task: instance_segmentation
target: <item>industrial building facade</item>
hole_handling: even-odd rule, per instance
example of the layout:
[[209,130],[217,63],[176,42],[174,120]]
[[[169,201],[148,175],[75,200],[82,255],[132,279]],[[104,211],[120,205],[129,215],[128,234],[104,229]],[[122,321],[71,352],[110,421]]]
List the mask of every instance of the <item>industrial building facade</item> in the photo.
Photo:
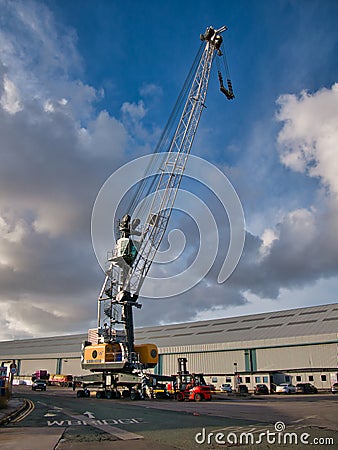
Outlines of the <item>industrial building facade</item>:
[[[218,387],[223,383],[230,383],[234,386],[239,383],[245,383],[250,390],[258,383],[264,383],[268,385],[284,382],[310,382],[320,389],[329,389],[332,384],[337,381],[338,319],[338,303],[326,305],[245,316],[136,329],[135,338],[137,343],[155,343],[159,350],[159,363],[154,373],[169,375],[177,372],[177,358],[182,357],[188,358],[188,368],[192,372],[205,374],[207,381]],[[81,343],[88,338],[86,334],[0,342],[0,361],[9,364],[15,361],[17,368],[17,376],[22,378],[29,376],[36,370],[45,369],[54,374],[63,374],[82,375],[90,372],[82,370],[80,361]]]

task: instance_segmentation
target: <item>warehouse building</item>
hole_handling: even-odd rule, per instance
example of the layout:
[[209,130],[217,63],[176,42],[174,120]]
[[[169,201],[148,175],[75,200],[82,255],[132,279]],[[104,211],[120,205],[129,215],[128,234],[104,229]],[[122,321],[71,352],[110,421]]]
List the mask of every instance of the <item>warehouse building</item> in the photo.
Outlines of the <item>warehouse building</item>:
[[[231,383],[233,387],[240,383],[245,383],[251,390],[257,382],[269,385],[284,382],[310,382],[320,389],[327,389],[337,380],[338,318],[338,303],[283,311],[203,321],[151,327],[136,329],[135,336],[137,343],[155,343],[159,350],[159,363],[154,373],[170,375],[177,372],[177,357],[187,357],[190,372],[203,372],[206,376],[207,381],[219,387],[223,383]],[[14,361],[17,367],[17,377],[29,377],[35,370],[46,369],[49,373],[81,375],[90,372],[82,370],[80,361],[81,343],[88,338],[86,334],[0,342],[0,360],[9,365]]]

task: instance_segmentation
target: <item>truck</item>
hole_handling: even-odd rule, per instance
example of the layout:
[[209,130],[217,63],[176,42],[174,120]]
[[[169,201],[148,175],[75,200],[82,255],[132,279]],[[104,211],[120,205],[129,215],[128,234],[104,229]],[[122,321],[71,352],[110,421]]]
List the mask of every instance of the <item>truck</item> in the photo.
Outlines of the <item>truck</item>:
[[53,386],[67,387],[71,387],[73,383],[73,375],[56,374],[52,374],[49,376],[48,385]]
[[37,380],[42,380],[46,381],[46,383],[48,382],[50,375],[47,370],[43,370],[39,369],[41,370],[36,370],[36,371],[32,373],[31,379],[34,383]]

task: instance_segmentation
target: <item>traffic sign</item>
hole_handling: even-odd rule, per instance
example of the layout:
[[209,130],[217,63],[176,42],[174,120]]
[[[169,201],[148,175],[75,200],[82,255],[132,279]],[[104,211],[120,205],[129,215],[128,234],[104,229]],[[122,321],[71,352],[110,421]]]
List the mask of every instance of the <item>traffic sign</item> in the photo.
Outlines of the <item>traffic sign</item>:
[[12,367],[10,370],[11,374],[14,374],[12,375],[16,374],[17,370],[16,367]]

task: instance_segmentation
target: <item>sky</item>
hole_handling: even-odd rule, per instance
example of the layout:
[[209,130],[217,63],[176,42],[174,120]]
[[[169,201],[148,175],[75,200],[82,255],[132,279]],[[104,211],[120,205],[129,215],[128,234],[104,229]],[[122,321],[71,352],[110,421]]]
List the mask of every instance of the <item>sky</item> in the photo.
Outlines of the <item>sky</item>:
[[[174,105],[201,42],[199,37],[209,25],[229,27],[223,36],[235,97],[230,103],[219,91],[216,65],[211,72],[207,101],[191,153],[211,163],[225,174],[239,197],[245,216],[245,246],[238,266],[224,283],[218,283],[217,278],[226,254],[229,238],[229,224],[216,196],[192,182],[186,184],[209,208],[216,221],[219,240],[214,262],[203,279],[187,291],[162,299],[142,298],[142,310],[135,311],[136,326],[147,326],[224,317],[337,302],[338,280],[338,79],[337,38],[338,3],[334,0],[246,0],[205,2],[193,0],[162,2],[149,1],[67,0],[0,0],[0,309],[0,339],[4,340],[85,332],[96,325],[96,303],[104,275],[95,255],[91,234],[91,217],[96,198],[107,179],[126,163],[152,153]],[[187,267],[195,257],[200,225],[186,213],[176,211],[168,230],[176,229],[176,239],[186,245],[183,254],[169,265],[154,265],[149,275],[161,278],[170,272],[173,283],[180,283],[175,275]],[[156,292],[160,282],[153,279],[148,282],[148,292]]]

